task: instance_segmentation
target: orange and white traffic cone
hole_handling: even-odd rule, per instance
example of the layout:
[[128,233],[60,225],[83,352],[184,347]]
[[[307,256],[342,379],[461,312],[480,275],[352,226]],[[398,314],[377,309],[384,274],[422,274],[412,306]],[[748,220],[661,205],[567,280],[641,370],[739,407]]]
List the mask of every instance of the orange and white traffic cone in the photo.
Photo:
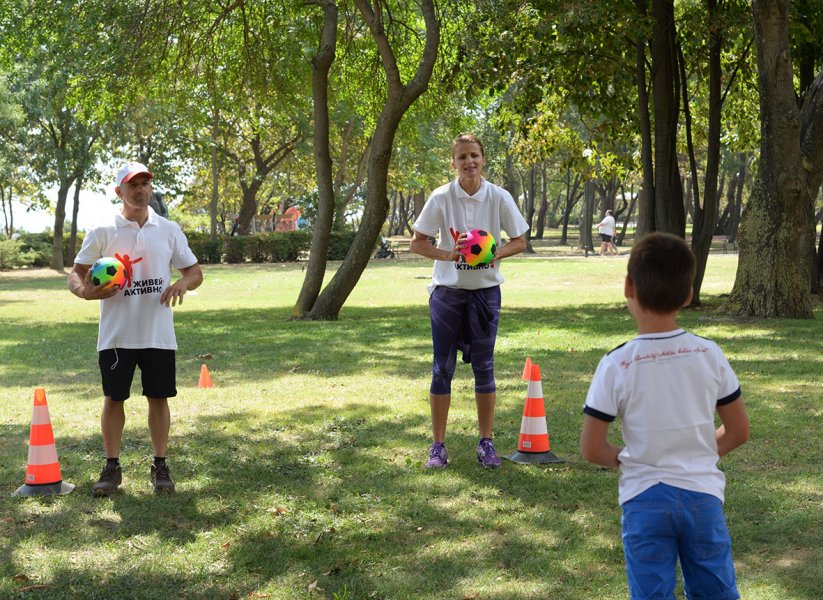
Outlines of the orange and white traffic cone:
[[13,495],[22,496],[41,496],[62,494],[67,494],[74,490],[76,485],[62,481],[61,473],[44,388],[35,388],[33,414],[30,435],[30,442],[25,484],[16,490]]
[[213,383],[208,369],[206,364],[202,364],[198,384],[198,388],[213,388]]
[[505,458],[513,462],[521,464],[533,464],[558,463],[563,461],[551,452],[545,410],[540,373],[540,367],[527,358],[524,370],[523,377],[528,380],[527,396],[522,419],[518,446],[518,450]]

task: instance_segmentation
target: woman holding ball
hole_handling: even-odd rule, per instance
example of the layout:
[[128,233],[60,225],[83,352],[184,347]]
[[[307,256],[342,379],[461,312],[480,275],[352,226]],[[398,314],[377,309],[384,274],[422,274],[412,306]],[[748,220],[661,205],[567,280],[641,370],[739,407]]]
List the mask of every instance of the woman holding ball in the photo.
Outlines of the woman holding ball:
[[[451,383],[456,365],[457,351],[462,350],[463,362],[471,362],[474,378],[480,440],[477,447],[477,460],[485,468],[495,468],[501,464],[492,441],[496,391],[493,356],[501,307],[500,285],[503,281],[498,260],[523,252],[526,246],[525,234],[529,228],[510,194],[504,189],[486,181],[482,175],[485,160],[482,142],[473,134],[462,134],[452,142],[451,167],[456,171],[457,179],[433,191],[416,221],[410,248],[413,253],[435,260],[432,281],[429,287],[433,350],[434,354],[430,392],[433,443],[430,447],[426,468],[445,468],[448,463],[445,436],[451,397]],[[510,242],[497,248],[490,262],[473,266],[466,262],[461,251],[465,246],[467,233],[475,229],[485,230],[498,240],[502,229],[507,233]]]

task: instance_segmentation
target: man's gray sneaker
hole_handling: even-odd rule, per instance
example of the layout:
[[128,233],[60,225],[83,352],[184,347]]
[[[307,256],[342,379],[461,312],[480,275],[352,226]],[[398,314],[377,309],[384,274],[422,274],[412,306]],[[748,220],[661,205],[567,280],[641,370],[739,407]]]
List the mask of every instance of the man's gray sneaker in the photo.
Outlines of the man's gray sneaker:
[[98,481],[93,485],[92,490],[94,496],[99,497],[112,495],[116,490],[118,486],[122,483],[122,470],[120,465],[112,466],[107,464],[102,470]]
[[169,473],[168,466],[164,463],[158,465],[152,464],[151,469],[151,479],[154,491],[160,493],[170,493],[175,491],[175,483],[171,478]]

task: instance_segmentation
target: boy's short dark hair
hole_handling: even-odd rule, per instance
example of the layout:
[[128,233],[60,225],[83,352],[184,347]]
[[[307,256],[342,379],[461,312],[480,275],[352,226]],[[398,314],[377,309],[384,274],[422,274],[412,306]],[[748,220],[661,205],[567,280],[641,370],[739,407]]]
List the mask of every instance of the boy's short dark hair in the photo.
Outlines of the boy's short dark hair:
[[679,310],[687,301],[691,292],[695,270],[695,258],[685,241],[681,238],[670,234],[660,233],[653,233],[644,237],[632,247],[628,264],[628,274],[634,285],[637,300],[644,309],[659,313],[667,313]]

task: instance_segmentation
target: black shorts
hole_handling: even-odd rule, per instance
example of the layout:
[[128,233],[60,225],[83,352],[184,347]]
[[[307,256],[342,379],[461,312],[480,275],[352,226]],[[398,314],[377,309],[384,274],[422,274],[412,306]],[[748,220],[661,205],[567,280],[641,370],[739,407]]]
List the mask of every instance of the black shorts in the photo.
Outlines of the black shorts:
[[130,391],[136,365],[140,367],[141,372],[142,394],[149,398],[167,398],[177,396],[175,351],[151,348],[143,349],[130,349],[119,348],[100,351],[98,360],[101,373],[104,396],[110,396],[113,401],[124,401],[130,397]]
[[612,241],[612,236],[607,234],[603,234],[601,233],[600,235],[602,242],[609,243]]

